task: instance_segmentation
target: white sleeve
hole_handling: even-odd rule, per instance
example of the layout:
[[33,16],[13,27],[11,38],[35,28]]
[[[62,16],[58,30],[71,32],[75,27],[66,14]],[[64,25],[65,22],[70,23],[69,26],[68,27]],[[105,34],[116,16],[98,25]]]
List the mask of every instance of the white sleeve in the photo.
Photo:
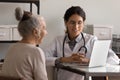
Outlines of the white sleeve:
[[57,53],[56,48],[57,48],[56,44],[56,40],[57,39],[53,40],[53,42],[45,47],[44,48],[42,47],[43,50],[45,54],[46,60],[46,65],[49,66],[55,66],[55,60],[57,59],[56,55],[57,57]]
[[36,50],[37,55],[36,53],[35,56],[33,60],[33,66],[34,72],[33,70],[34,80],[48,80],[47,75],[46,67],[45,62],[45,56],[42,50],[40,49],[38,50]]
[[115,51],[114,53],[112,49],[110,49],[108,53],[107,63],[112,64],[119,64],[119,59],[117,55],[116,56]]

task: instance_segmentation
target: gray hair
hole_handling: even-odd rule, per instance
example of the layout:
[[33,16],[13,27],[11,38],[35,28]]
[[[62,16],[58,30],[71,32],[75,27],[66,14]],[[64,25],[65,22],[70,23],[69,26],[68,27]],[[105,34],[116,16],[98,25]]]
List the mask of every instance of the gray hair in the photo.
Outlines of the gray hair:
[[24,11],[20,8],[16,8],[15,13],[16,19],[20,21],[18,25],[18,29],[19,33],[22,37],[26,37],[30,35],[32,35],[32,34],[33,29],[37,28],[35,29],[40,28],[40,24],[39,20],[40,22],[39,17],[40,16],[34,15],[32,13]]

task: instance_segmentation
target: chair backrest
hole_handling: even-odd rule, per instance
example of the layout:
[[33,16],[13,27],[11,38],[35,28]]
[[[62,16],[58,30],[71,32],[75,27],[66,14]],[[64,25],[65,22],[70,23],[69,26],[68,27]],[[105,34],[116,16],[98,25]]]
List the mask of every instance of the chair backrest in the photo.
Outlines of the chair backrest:
[[0,80],[25,80],[21,78],[12,77],[4,76],[0,76]]

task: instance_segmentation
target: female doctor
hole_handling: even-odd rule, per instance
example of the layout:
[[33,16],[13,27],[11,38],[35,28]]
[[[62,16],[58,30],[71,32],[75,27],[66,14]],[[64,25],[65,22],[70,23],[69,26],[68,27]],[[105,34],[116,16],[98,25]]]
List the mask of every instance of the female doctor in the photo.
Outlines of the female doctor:
[[[64,16],[64,20],[66,28],[66,32],[65,35],[56,37],[54,41],[48,46],[46,47],[48,48],[44,48],[44,50],[46,54],[47,60],[47,64],[50,64],[54,66],[55,62],[55,60],[59,60],[61,62],[76,62],[76,61],[80,63],[88,63],[89,61],[93,46],[95,40],[97,40],[97,38],[95,36],[88,34],[82,32],[84,27],[84,24],[86,17],[84,10],[81,7],[77,6],[73,6],[68,9],[67,10]],[[84,77],[74,73],[59,69],[58,72],[58,74],[57,79],[60,80],[83,80],[84,78]],[[112,50],[110,48],[107,60],[107,63],[114,64],[119,64],[119,60],[118,58]]]

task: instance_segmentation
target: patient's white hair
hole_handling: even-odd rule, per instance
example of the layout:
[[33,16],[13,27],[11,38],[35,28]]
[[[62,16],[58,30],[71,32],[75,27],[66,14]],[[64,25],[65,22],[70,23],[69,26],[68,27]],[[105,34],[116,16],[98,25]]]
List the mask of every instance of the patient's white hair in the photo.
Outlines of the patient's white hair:
[[28,37],[26,36],[32,35],[33,28],[34,30],[35,28],[37,28],[35,29],[40,28],[40,24],[43,19],[44,18],[39,15],[34,15],[30,12],[28,12],[23,10],[19,7],[15,9],[15,16],[16,18],[19,22],[18,26],[18,30],[21,36],[24,37]]

